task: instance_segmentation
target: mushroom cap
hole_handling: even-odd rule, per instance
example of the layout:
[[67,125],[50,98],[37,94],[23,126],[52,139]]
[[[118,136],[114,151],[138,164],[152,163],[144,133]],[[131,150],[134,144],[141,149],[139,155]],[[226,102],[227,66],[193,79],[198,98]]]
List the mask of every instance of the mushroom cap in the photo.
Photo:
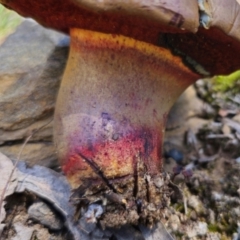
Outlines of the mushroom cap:
[[151,1],[147,0],[73,0],[0,0],[0,3],[26,17],[30,17],[34,19],[44,26],[68,33],[70,28],[79,28],[113,34],[119,34],[130,37],[169,49],[176,55],[180,55],[185,63],[195,71],[203,75],[228,74],[236,70],[240,69],[240,31],[240,4],[235,0],[173,0],[155,0]]

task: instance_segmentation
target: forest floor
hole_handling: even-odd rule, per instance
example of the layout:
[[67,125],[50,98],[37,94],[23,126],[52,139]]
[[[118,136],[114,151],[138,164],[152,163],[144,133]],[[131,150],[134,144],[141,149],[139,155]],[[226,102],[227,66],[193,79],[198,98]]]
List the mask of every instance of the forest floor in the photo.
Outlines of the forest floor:
[[[177,224],[172,221],[166,223],[168,228],[177,239],[231,239],[235,240],[240,239],[240,142],[239,134],[240,132],[240,111],[239,104],[232,103],[225,99],[226,94],[215,94],[212,92],[211,85],[207,80],[199,80],[196,85],[197,88],[191,87],[182,95],[170,113],[165,141],[165,151],[166,161],[165,168],[168,172],[181,173],[175,177],[174,181],[182,190],[186,200],[185,205],[177,203],[172,203],[178,211],[177,216]],[[197,93],[203,97],[207,102],[197,97]],[[205,97],[211,95],[211,99]],[[234,97],[239,97],[239,93]],[[199,231],[198,235],[195,231]]]

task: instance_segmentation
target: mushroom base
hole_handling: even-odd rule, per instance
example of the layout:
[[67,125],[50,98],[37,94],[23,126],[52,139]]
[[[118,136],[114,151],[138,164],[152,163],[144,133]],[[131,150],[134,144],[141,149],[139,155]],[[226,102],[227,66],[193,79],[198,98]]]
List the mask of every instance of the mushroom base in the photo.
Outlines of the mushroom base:
[[[168,111],[181,92],[198,78],[196,74],[184,66],[180,58],[174,56],[168,50],[143,42],[117,35],[99,33],[77,29],[71,29],[71,45],[69,59],[60,88],[55,111],[54,138],[62,168],[77,196],[90,204],[97,200],[113,198],[123,199],[123,203],[119,199],[115,205],[109,200],[110,205],[103,205],[106,210],[104,219],[110,219],[113,213],[120,219],[122,210],[125,209],[120,225],[125,221],[133,223],[139,219],[151,223],[156,219],[161,207],[166,204],[163,196],[167,196],[165,189],[159,188],[154,185],[155,180],[162,177],[162,142],[164,135],[164,129]],[[109,226],[110,222],[106,220],[105,225]]]
[[86,181],[75,191],[71,199],[72,203],[77,206],[76,219],[79,219],[80,215],[85,218],[87,222],[98,222],[103,229],[108,228],[118,228],[127,224],[137,225],[140,223],[145,225],[151,228],[157,222],[164,218],[164,214],[163,209],[169,206],[170,202],[170,194],[173,190],[170,186],[170,175],[163,173],[159,173],[152,177],[146,170],[143,158],[140,156],[136,158],[136,163],[134,175],[115,179],[108,179],[108,185],[103,181],[96,180]]

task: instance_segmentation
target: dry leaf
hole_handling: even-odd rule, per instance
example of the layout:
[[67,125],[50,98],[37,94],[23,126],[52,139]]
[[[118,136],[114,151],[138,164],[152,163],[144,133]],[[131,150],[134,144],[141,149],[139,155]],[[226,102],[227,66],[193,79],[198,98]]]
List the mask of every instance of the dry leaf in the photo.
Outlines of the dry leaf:
[[[13,193],[17,185],[17,175],[15,171],[11,179],[9,179],[9,178],[14,167],[12,162],[10,159],[0,152],[0,174],[1,178],[0,185],[0,209],[0,225],[3,220],[4,220],[5,216],[4,201],[3,201],[5,198]],[[1,226],[0,228],[1,230]]]

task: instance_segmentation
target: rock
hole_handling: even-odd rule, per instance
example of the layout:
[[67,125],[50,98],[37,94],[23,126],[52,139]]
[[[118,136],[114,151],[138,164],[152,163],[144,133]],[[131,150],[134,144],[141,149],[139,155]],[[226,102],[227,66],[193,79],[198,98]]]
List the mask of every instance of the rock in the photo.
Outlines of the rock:
[[186,227],[186,232],[185,232],[187,236],[189,239],[193,239],[195,237],[199,236],[203,236],[207,234],[208,230],[208,228],[207,223],[203,222],[198,222],[191,224]]
[[217,223],[216,222],[216,214],[213,210],[209,208],[207,211],[208,211],[208,223],[213,224]]
[[0,237],[5,227],[5,224],[0,224]]
[[240,164],[240,157],[239,157],[235,159],[236,163]]
[[0,129],[0,145],[4,144],[4,142],[11,143],[16,140],[25,139],[31,135],[33,133],[34,133],[31,138],[31,142],[32,140],[36,141],[41,140],[48,141],[52,141],[53,121],[53,116],[49,116],[49,118],[41,120],[39,120],[30,125],[25,128],[20,129],[13,131],[6,131],[2,129]]
[[221,240],[222,238],[220,233],[211,232],[207,234],[206,239],[207,240]]
[[239,240],[240,238],[240,222],[238,222],[237,225],[238,225],[237,232],[233,234],[233,240]]
[[202,236],[206,235],[208,231],[208,227],[206,222],[197,222],[195,226],[195,229],[198,236]]
[[240,123],[240,113],[236,114],[232,119],[233,120],[239,123]]
[[18,222],[16,223],[14,223],[14,228],[16,232],[16,235],[11,239],[14,240],[31,240],[32,238],[32,237],[34,230],[33,228],[30,228],[23,225],[22,223]]
[[52,230],[59,230],[61,229],[63,225],[62,224],[61,219],[54,211],[54,210],[49,207],[46,203],[42,202],[36,202],[29,207],[28,212],[30,218],[31,218]]
[[[0,138],[0,142],[10,141],[23,139],[31,133],[30,131],[43,126],[51,119],[53,114],[56,96],[67,58],[68,50],[68,38],[64,35],[51,30],[47,30],[31,20],[26,20],[17,28],[16,32],[9,36],[0,47]],[[52,125],[47,125],[40,130],[33,138],[35,140],[48,140],[52,138]]]
[[199,198],[197,196],[188,194],[187,198],[187,202],[188,206],[195,210],[196,212],[196,213],[200,214],[204,212],[205,212],[204,206],[203,205]]
[[173,215],[170,215],[168,222],[168,228],[175,232],[176,231],[178,230],[181,223],[180,222],[179,217],[175,214],[171,214]]
[[[55,155],[55,149],[52,142],[40,142],[38,143],[30,143],[25,145],[27,146],[24,147],[20,156],[20,160],[25,162],[30,166],[39,165],[47,167],[54,167],[58,165],[56,153]],[[7,146],[0,146],[0,151],[8,157],[13,160],[17,160],[20,150],[21,152],[22,144],[13,144],[15,145]]]
[[[41,239],[46,240],[44,239],[49,240],[53,240],[57,239],[55,238],[49,234],[48,230],[44,228],[39,228],[41,229],[38,229],[34,232],[36,232],[35,237],[35,239],[39,239],[39,240]],[[63,238],[56,238],[60,240]]]
[[0,144],[5,144],[0,150],[10,158],[16,159],[22,145],[15,143],[32,135],[30,141],[44,141],[46,142],[26,144],[19,160],[24,160],[31,165],[35,164],[52,167],[57,165],[55,150],[52,144],[53,124],[53,114],[56,97],[68,54],[69,38],[65,35],[44,28],[31,20],[26,20],[17,28],[16,32],[9,36],[0,47]]
[[165,157],[167,158],[171,158],[175,160],[178,164],[181,164],[183,160],[184,157],[182,152],[180,150],[173,148],[170,149],[170,150],[165,153]]

